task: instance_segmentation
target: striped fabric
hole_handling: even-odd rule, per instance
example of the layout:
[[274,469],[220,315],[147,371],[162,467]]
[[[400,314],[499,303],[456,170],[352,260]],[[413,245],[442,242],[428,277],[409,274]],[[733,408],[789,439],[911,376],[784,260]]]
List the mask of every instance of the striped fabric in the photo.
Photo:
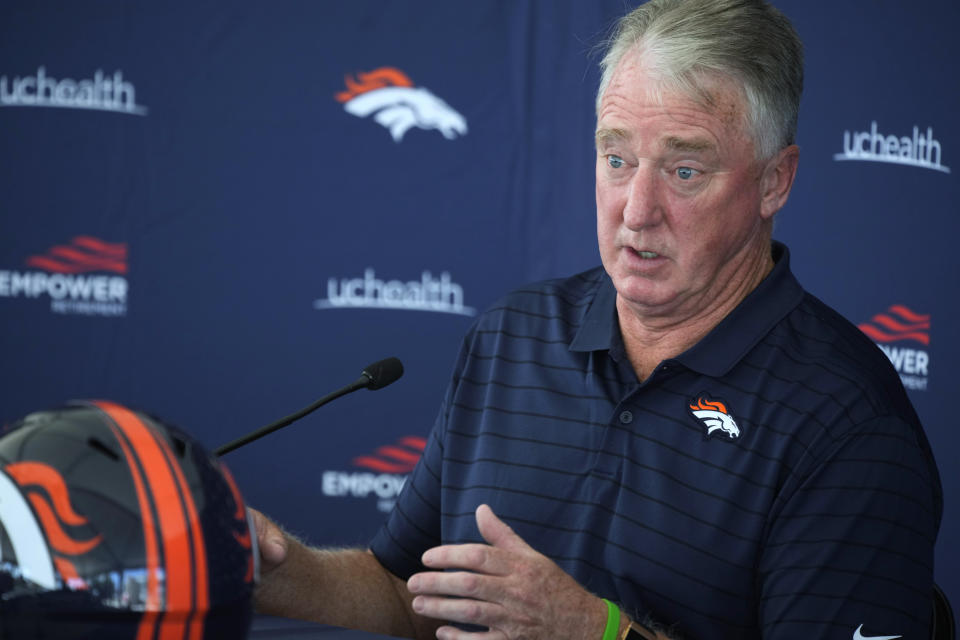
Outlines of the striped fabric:
[[641,385],[627,359],[616,322],[615,289],[600,267],[565,280],[549,281],[510,294],[480,318],[465,339],[447,395],[423,457],[371,548],[387,569],[404,578],[421,569],[420,554],[436,544],[479,541],[473,510],[485,502],[526,540],[596,594],[620,603],[635,616],[648,615],[690,639],[831,638],[849,640],[861,624],[863,634],[926,638],[932,585],[933,546],[942,510],[940,482],[929,445],[896,374],[883,354],[851,324],[802,289],[790,272],[787,248],[775,243],[776,268],[740,306],[696,346],[663,364]]

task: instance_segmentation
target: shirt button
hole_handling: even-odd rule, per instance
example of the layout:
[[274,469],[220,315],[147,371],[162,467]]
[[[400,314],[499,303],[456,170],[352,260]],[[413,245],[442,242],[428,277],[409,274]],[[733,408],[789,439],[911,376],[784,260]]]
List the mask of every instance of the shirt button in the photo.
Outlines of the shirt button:
[[619,421],[623,424],[629,424],[633,421],[633,416],[632,412],[627,410],[622,412],[619,416]]

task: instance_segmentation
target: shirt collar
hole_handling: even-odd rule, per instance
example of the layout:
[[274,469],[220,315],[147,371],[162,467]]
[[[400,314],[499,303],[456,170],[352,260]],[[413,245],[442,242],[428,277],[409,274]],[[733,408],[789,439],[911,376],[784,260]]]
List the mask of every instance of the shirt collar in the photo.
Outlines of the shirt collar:
[[[674,359],[685,366],[709,376],[723,376],[784,317],[799,304],[804,295],[804,291],[790,270],[788,248],[775,240],[771,245],[775,267],[766,277],[744,300],[700,341]],[[622,344],[616,309],[616,291],[608,275],[603,273],[593,300],[585,312],[582,323],[569,346],[572,351],[611,350]]]

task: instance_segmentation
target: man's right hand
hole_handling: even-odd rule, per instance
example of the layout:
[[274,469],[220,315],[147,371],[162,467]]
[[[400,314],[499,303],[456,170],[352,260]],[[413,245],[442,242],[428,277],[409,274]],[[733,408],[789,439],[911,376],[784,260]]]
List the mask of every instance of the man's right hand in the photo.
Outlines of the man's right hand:
[[284,562],[287,556],[289,541],[279,526],[256,509],[248,507],[254,523],[261,560],[261,575],[268,573]]

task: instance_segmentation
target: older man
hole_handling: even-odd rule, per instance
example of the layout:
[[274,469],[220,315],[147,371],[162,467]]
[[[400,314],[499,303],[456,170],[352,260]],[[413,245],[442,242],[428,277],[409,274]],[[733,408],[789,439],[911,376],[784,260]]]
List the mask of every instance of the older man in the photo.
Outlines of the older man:
[[258,519],[268,571],[257,596],[260,610],[401,635],[448,638],[728,638],[925,638],[929,621],[933,548],[942,507],[938,474],[926,438],[894,371],[881,353],[855,328],[802,289],[790,272],[786,247],[770,241],[773,217],[787,200],[799,161],[794,139],[802,79],[801,45],[785,17],[760,0],[654,0],[623,18],[606,58],[598,100],[596,194],[601,268],[516,291],[482,316],[468,334],[424,457],[369,551],[312,551]]

